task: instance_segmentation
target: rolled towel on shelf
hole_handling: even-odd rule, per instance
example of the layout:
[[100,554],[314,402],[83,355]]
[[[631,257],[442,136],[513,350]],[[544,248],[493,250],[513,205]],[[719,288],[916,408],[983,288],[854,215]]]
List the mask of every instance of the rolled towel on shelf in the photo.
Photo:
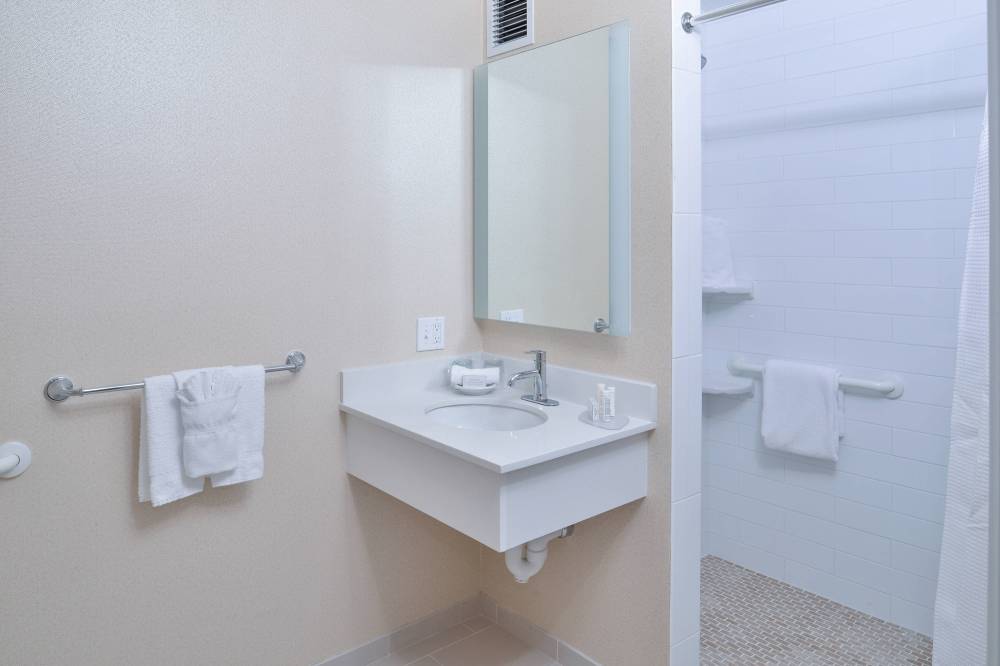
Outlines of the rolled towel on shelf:
[[764,445],[770,449],[823,460],[838,461],[840,440],[843,434],[843,392],[840,387],[840,372],[832,368],[789,361],[772,359],[766,362],[763,373],[762,412],[761,432]]
[[702,282],[703,288],[722,288],[734,285],[736,281],[733,256],[725,220],[711,216],[704,216],[702,230],[703,253],[702,262]]

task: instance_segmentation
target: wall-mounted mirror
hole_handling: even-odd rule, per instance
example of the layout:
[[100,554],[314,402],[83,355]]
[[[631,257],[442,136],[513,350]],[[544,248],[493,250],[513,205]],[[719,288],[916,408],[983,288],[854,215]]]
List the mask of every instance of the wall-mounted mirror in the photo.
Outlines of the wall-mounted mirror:
[[623,22],[488,63],[475,70],[475,317],[628,336],[630,325],[629,33],[627,24]]

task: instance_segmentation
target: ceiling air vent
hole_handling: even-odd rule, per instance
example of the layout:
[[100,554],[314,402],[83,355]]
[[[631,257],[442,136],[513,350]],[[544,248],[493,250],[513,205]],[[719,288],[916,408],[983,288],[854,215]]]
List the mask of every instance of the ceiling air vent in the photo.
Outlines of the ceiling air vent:
[[487,34],[488,39],[487,52],[487,58],[534,43],[533,25],[533,0],[485,0],[486,4]]

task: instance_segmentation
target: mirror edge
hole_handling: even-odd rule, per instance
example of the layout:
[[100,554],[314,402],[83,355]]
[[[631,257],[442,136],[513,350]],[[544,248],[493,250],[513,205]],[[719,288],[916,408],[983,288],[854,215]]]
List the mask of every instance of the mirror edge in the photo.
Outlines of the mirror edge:
[[474,221],[473,246],[474,319],[488,319],[488,184],[487,118],[488,110],[488,74],[487,63],[476,67],[473,72],[473,95],[474,99],[473,140]]
[[627,337],[631,331],[631,139],[630,90],[630,33],[628,21],[621,21],[610,25],[609,44],[609,94],[610,106],[609,112],[610,154],[609,174],[610,178],[609,243],[609,296],[609,335]]

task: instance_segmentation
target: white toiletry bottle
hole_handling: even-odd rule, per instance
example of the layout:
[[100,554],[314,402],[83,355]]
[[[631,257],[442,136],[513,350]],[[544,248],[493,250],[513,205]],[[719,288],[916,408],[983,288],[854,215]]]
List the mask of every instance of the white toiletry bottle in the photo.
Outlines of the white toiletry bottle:
[[613,417],[610,405],[610,395],[609,391],[606,387],[601,390],[601,420],[606,423],[611,421]]
[[605,392],[605,384],[599,382],[596,387],[596,392],[595,399],[597,406],[597,417],[595,421],[606,421],[604,396]]
[[610,386],[606,388],[606,392],[608,400],[608,414],[609,420],[614,420],[616,416],[616,391],[614,386]]

